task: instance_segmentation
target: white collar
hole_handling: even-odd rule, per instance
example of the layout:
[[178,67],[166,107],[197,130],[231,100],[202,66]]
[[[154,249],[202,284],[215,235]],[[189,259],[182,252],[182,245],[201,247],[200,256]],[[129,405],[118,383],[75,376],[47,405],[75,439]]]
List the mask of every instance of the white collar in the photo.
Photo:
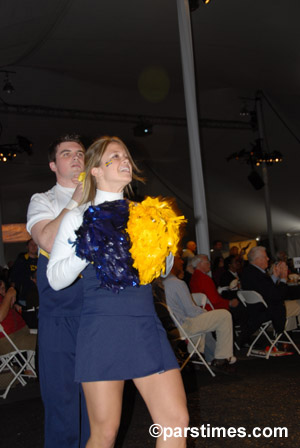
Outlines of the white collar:
[[97,189],[95,198],[93,202],[97,205],[107,201],[110,201],[119,200],[124,198],[124,196],[123,192],[121,192],[117,193],[104,191]]
[[72,187],[65,187],[61,185],[57,182],[56,185],[57,189],[63,192],[69,191],[70,192],[74,192],[75,188],[75,185],[72,189]]

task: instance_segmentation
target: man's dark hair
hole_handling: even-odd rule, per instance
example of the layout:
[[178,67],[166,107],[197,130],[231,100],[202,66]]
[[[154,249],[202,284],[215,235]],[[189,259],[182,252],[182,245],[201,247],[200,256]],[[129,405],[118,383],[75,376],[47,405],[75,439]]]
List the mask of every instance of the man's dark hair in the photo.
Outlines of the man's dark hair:
[[229,255],[229,256],[225,258],[224,262],[224,266],[226,270],[228,270],[230,265],[232,264],[233,260],[237,259],[236,258],[236,256],[234,255]]
[[64,142],[75,142],[79,144],[85,152],[85,148],[83,144],[79,135],[75,134],[66,134],[62,136],[53,141],[50,145],[48,149],[48,158],[49,162],[55,162],[56,160],[56,153],[59,145]]

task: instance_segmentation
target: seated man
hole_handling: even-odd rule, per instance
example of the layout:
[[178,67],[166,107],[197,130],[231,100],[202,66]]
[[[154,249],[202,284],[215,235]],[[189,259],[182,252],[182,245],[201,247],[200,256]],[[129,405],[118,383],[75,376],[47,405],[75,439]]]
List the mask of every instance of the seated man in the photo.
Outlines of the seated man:
[[[262,303],[260,303],[249,306],[249,312],[252,317],[260,320],[260,323],[265,321],[271,319],[274,327],[275,331],[279,333],[283,331],[285,326],[286,317],[293,317],[298,316],[300,319],[300,300],[286,300],[295,297],[300,297],[300,291],[298,285],[291,288],[287,285],[288,268],[285,262],[279,262],[273,266],[273,275],[269,276],[266,271],[269,259],[265,248],[261,246],[256,246],[249,251],[248,256],[249,264],[244,270],[241,279],[242,289],[247,290],[254,290],[261,294],[268,306],[267,310]],[[293,329],[288,327],[288,330]]]
[[237,270],[238,266],[237,265],[237,260],[235,255],[229,255],[224,261],[224,267],[225,269],[220,279],[219,285],[222,289],[228,287],[228,289],[223,290],[228,292],[225,296],[221,293],[223,297],[227,298],[232,297],[230,298],[237,297],[235,290],[240,289],[240,281],[239,276]]
[[[19,313],[17,313],[13,307],[16,299],[16,290],[12,287],[9,288],[6,293],[5,284],[1,279],[0,284],[0,321],[5,331],[20,350],[28,350],[35,351],[36,345],[36,335],[30,333],[28,328]],[[9,342],[1,332],[0,335],[0,355],[11,352],[13,349]]]
[[[225,310],[218,310],[207,312],[194,304],[186,283],[176,276],[182,276],[183,272],[183,262],[181,258],[177,256],[174,260],[174,264],[171,272],[168,277],[162,280],[165,292],[166,303],[172,309],[185,331],[191,335],[201,331],[206,332],[206,344],[215,344],[214,354],[209,358],[209,354],[205,353],[207,362],[212,361],[212,366],[219,367],[225,367],[230,363],[236,362],[233,356],[233,345],[232,322],[231,315]],[[216,343],[211,334],[214,330],[216,333]]]

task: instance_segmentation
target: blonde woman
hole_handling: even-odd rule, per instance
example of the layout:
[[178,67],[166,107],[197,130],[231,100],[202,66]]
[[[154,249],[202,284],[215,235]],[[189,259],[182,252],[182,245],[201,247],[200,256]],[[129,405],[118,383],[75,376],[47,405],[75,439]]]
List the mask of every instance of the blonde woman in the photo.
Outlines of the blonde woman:
[[[87,405],[91,431],[91,435],[86,448],[112,448],[115,442],[121,415],[124,380],[132,379],[144,400],[154,422],[164,427],[181,428],[184,435],[183,428],[188,425],[188,417],[185,393],[177,363],[164,331],[154,309],[151,285],[139,285],[138,276],[131,263],[123,233],[118,230],[123,229],[128,217],[128,206],[123,194],[130,186],[131,179],[142,180],[140,173],[124,143],[116,137],[102,137],[92,144],[86,154],[86,176],[82,205],[67,214],[62,223],[52,250],[47,273],[50,284],[56,290],[68,286],[82,273],[84,284],[84,300],[77,343],[75,381],[82,383]],[[157,439],[156,447],[182,448],[186,446],[185,437],[180,437],[176,436],[163,441],[163,436]]]

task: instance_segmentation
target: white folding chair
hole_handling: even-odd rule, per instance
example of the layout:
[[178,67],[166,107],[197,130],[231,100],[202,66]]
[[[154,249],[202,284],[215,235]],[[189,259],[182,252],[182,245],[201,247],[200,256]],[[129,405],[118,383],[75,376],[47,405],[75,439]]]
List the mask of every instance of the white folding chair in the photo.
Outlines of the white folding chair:
[[26,377],[25,370],[29,369],[32,373],[31,377],[37,377],[34,366],[34,359],[35,353],[34,351],[20,350],[18,348],[9,336],[5,331],[2,325],[0,323],[0,331],[11,345],[12,350],[6,354],[0,355],[0,375],[7,373],[11,373],[11,379],[5,387],[2,393],[0,393],[0,398],[6,398],[9,391],[13,385],[17,380],[24,387],[27,383],[24,377]]
[[[292,345],[300,356],[300,351],[286,330],[284,328],[284,331],[272,338],[268,332],[272,327],[272,320],[267,321],[263,322],[258,330],[257,335],[251,344],[248,350],[247,356],[253,355],[251,356],[264,357],[268,360],[273,349],[277,343],[283,343]],[[258,292],[254,291],[249,291],[241,290],[236,292],[240,300],[245,306],[258,303],[262,303],[267,309],[269,307],[263,298]],[[264,335],[270,344],[269,348],[264,355],[262,354],[254,348],[256,343],[256,342]],[[280,339],[285,335],[285,340]],[[286,321],[285,327],[286,327],[288,319]]]
[[[198,348],[201,342],[205,337],[205,333],[201,332],[196,333],[189,336],[180,323],[176,316],[172,310],[169,306],[162,302],[160,304],[165,307],[168,311],[175,324],[179,331],[180,337],[179,335],[178,339],[183,340],[190,344],[192,349],[188,356],[185,360],[180,369],[182,371],[189,361],[195,364],[204,365],[208,370],[213,377],[215,377],[215,374],[210,367],[201,353]],[[197,338],[196,343],[192,342],[192,338]],[[197,355],[198,359],[192,359],[193,355]],[[205,307],[205,302],[204,305]]]
[[194,303],[204,309],[206,304],[210,305],[210,306],[214,311],[214,307],[211,302],[206,295],[207,294],[201,293],[191,293]]

